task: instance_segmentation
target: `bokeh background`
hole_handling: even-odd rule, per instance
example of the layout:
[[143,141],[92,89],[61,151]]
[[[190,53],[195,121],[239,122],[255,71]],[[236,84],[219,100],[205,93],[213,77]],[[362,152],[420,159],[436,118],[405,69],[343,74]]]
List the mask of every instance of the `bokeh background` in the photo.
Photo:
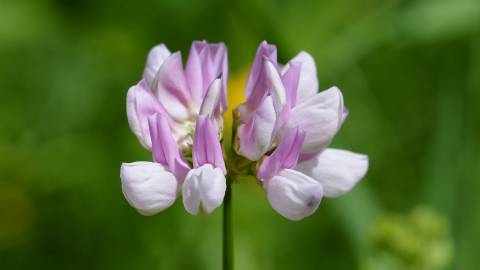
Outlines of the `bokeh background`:
[[250,179],[236,183],[233,188],[236,269],[363,269],[367,270],[408,269],[478,269],[480,230],[480,0],[362,1],[338,0],[334,1],[212,0],[203,1],[45,0],[0,0],[0,269],[221,269],[221,208],[209,216],[192,216],[185,212],[180,201],[163,213],[152,217],[141,216],[127,204],[120,190],[119,169],[120,163],[151,159],[128,128],[125,111],[126,90],[140,79],[148,49],[163,41],[172,51],[181,50],[185,59],[192,40],[225,41],[229,50],[231,91],[240,91],[257,46],[263,39],[278,45],[280,60],[285,62],[301,50],[309,51],[316,59],[321,90],[337,84],[342,90],[351,115],[334,141],[333,146],[369,154],[371,166],[367,176],[352,192],[341,198],[323,201],[316,214],[298,223],[285,220],[272,210],[259,186]]

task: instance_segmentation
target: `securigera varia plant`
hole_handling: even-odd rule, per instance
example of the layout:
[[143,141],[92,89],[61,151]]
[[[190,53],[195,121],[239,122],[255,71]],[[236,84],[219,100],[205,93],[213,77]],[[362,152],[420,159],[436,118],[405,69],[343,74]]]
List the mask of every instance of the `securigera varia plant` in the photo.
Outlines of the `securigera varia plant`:
[[[191,214],[210,213],[224,202],[224,226],[230,226],[230,186],[239,176],[253,175],[262,186],[273,209],[288,220],[300,220],[314,213],[323,197],[337,197],[351,190],[366,173],[368,168],[368,156],[328,147],[348,116],[341,91],[336,86],[319,92],[316,65],[311,55],[302,51],[285,65],[277,63],[277,51],[275,46],[262,41],[258,48],[245,86],[245,101],[233,110],[233,143],[222,147],[223,135],[223,115],[227,107],[227,93],[228,63],[226,46],[222,43],[208,43],[204,41],[194,41],[184,68],[180,52],[171,53],[164,44],[156,45],[148,55],[146,65],[140,82],[130,88],[127,95],[127,114],[130,127],[142,145],[151,152],[153,161],[144,161],[122,164],[120,174],[123,192],[128,202],[141,213],[145,215],[155,214],[171,206],[178,196],[182,197],[185,209]],[[224,269],[231,269],[231,251],[231,238],[228,227],[224,232]]]

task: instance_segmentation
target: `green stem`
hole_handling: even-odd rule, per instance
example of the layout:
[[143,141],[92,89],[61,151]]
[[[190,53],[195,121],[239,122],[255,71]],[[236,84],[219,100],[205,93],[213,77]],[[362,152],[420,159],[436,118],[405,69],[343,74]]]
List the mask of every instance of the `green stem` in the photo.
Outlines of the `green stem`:
[[232,182],[227,175],[227,186],[223,204],[223,270],[233,270],[233,258],[234,260],[233,251],[233,240],[232,217],[232,195],[231,186]]

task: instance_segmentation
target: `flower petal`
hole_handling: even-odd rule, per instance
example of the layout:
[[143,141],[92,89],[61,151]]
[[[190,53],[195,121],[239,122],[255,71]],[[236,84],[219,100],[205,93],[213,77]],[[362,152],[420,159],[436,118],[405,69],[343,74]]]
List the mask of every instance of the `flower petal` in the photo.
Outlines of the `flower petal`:
[[194,167],[197,168],[205,164],[211,164],[217,168],[220,168],[225,174],[226,172],[222,149],[219,139],[218,134],[218,128],[212,118],[208,116],[200,115],[197,117],[195,130],[194,141],[192,149],[192,154]]
[[193,41],[185,68],[185,72],[187,81],[191,92],[191,96],[195,101],[200,102],[203,97],[203,89],[202,60],[204,60],[200,58],[200,53],[205,46],[204,42]]
[[299,220],[311,215],[315,212],[319,205],[323,195],[322,185],[308,176],[294,170],[285,169],[271,179],[265,182],[264,187],[267,192],[268,199],[273,208],[281,215],[290,220]]
[[337,197],[351,190],[365,175],[368,169],[368,156],[351,152],[350,151],[327,148],[315,157],[303,162],[299,163],[295,169],[315,179],[323,185],[325,197]]
[[228,55],[226,46],[222,43],[224,50],[222,50],[218,49],[219,53],[216,54],[222,54],[221,61],[221,71],[222,87],[220,99],[221,103],[220,110],[221,108],[221,112],[227,111],[228,103],[227,84],[229,75],[228,68]]
[[222,84],[221,79],[217,79],[212,82],[212,83],[209,88],[206,95],[200,108],[200,115],[209,115],[209,116],[213,115],[216,110],[216,108],[220,105],[221,91]]
[[220,103],[217,109],[216,114],[219,114],[227,109],[227,92],[228,70],[228,56],[227,49],[224,43],[214,43],[209,45],[210,56],[212,60],[215,72],[213,77],[208,79],[207,88],[211,83],[212,79],[216,78],[221,77],[221,82]]
[[142,214],[145,215],[153,215],[171,206],[174,202],[176,198],[177,188],[177,182],[174,175],[166,170],[158,163],[146,162],[134,162],[132,163],[123,163],[121,167],[121,175],[120,173],[123,193],[128,202]]
[[298,160],[298,163],[308,160],[309,160],[316,157],[317,156],[319,156],[317,155],[323,151],[322,149],[321,151],[306,153],[301,153]]
[[238,139],[238,144],[236,148],[237,153],[253,161],[257,160],[265,153],[269,150],[271,144],[272,136],[276,120],[276,114],[273,103],[273,100],[271,96],[266,96],[255,111],[250,116],[250,117],[245,124],[240,124],[237,131]]
[[299,62],[289,62],[289,68],[283,73],[282,78],[283,85],[285,86],[286,96],[286,103],[288,104],[289,108],[293,108],[296,104],[297,97],[297,93],[299,85],[300,78],[301,72],[301,63]]
[[[194,41],[191,47],[185,70],[186,77],[191,93],[191,97],[196,103],[200,104],[207,92],[207,90],[214,80],[221,75],[226,79],[228,77],[228,63],[226,46],[222,43],[208,43],[205,41]],[[220,99],[226,109],[226,80],[221,83],[222,85]]]
[[291,112],[287,122],[284,127],[280,135],[284,135],[290,128],[300,126],[306,133],[306,138],[302,149],[302,153],[307,153],[319,151],[326,147],[331,141],[341,125],[343,117],[343,98],[339,88],[333,87],[311,97],[303,102],[294,107],[294,108]]
[[190,106],[193,106],[189,90],[183,69],[181,56],[179,52],[175,52],[166,59],[156,75],[157,82],[157,86],[154,93],[164,107],[169,113],[172,118],[178,121],[183,121],[188,119],[190,114]]
[[301,63],[301,69],[299,82],[297,96],[297,102],[301,102],[306,100],[318,92],[318,82],[316,66],[315,62],[312,56],[306,52],[302,51],[289,62],[284,68],[282,74],[285,74],[290,67],[291,67],[291,63],[296,62]]
[[167,112],[153,95],[146,81],[142,80],[137,85],[133,86],[128,90],[127,97],[127,112],[128,122],[132,131],[137,137],[142,145],[149,150],[151,149],[151,141],[148,124],[148,117],[153,114],[159,113],[165,116],[168,122],[172,122]]
[[287,99],[286,95],[286,91],[279,73],[276,66],[270,61],[266,60],[265,63],[265,68],[268,85],[267,86],[269,90],[270,88],[271,94],[274,98],[274,104],[279,112],[286,104]]
[[168,49],[164,44],[159,44],[151,49],[148,55],[147,60],[143,74],[143,77],[149,85],[151,87],[153,87],[155,83],[154,82],[155,77],[159,69],[165,60],[171,53]]
[[196,215],[200,210],[204,210],[206,213],[210,213],[222,204],[226,188],[226,180],[224,174],[220,168],[215,168],[210,164],[205,164],[200,167],[193,169],[188,173],[182,188],[183,196],[183,201],[185,209],[190,213]]
[[305,132],[299,128],[292,128],[283,139],[276,148],[271,155],[263,159],[263,161],[260,166],[257,173],[257,178],[264,180],[270,179],[274,176],[280,171],[284,169],[291,169],[295,167],[297,163],[300,152],[305,136]]
[[264,65],[265,58],[271,60],[275,65],[277,62],[277,50],[275,45],[269,44],[264,40],[259,46],[257,50],[256,54],[249,76],[248,80],[246,85],[245,92],[247,99],[249,98],[251,94],[254,90],[255,86],[256,85]]
[[273,133],[272,138],[275,138],[279,132],[284,126],[290,115],[292,109],[296,103],[296,98],[300,72],[301,64],[296,62],[289,62],[290,67],[282,77],[281,80],[282,87],[276,87],[273,83],[271,89],[279,89],[274,92],[278,92],[285,91],[285,100],[284,104],[279,105],[279,102],[275,102],[276,105],[277,117]]
[[157,162],[166,167],[174,174],[181,183],[190,169],[188,163],[184,159],[174,139],[166,118],[159,114],[155,114],[149,117],[149,128],[152,141],[152,153],[154,161]]

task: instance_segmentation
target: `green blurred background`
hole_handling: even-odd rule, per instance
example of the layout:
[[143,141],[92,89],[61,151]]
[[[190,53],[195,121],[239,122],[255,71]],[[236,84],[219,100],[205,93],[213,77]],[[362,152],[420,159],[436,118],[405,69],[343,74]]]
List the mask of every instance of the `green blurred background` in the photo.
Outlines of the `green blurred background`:
[[122,197],[118,169],[122,162],[151,159],[128,128],[125,110],[126,90],[140,79],[148,49],[163,41],[172,51],[181,50],[185,59],[192,40],[224,41],[228,45],[231,79],[242,80],[260,41],[265,39],[278,46],[280,59],[284,62],[301,50],[309,51],[316,58],[321,90],[337,84],[342,90],[351,115],[334,142],[334,146],[369,154],[371,166],[367,176],[352,192],[341,198],[324,201],[313,216],[300,222],[287,221],[272,210],[260,188],[253,181],[240,181],[233,188],[236,269],[479,269],[480,215],[480,0],[366,1],[274,1],[270,0],[138,1],[0,0],[0,269],[221,269],[221,208],[209,216],[192,216],[185,212],[180,200],[167,211],[152,217],[140,216]]

